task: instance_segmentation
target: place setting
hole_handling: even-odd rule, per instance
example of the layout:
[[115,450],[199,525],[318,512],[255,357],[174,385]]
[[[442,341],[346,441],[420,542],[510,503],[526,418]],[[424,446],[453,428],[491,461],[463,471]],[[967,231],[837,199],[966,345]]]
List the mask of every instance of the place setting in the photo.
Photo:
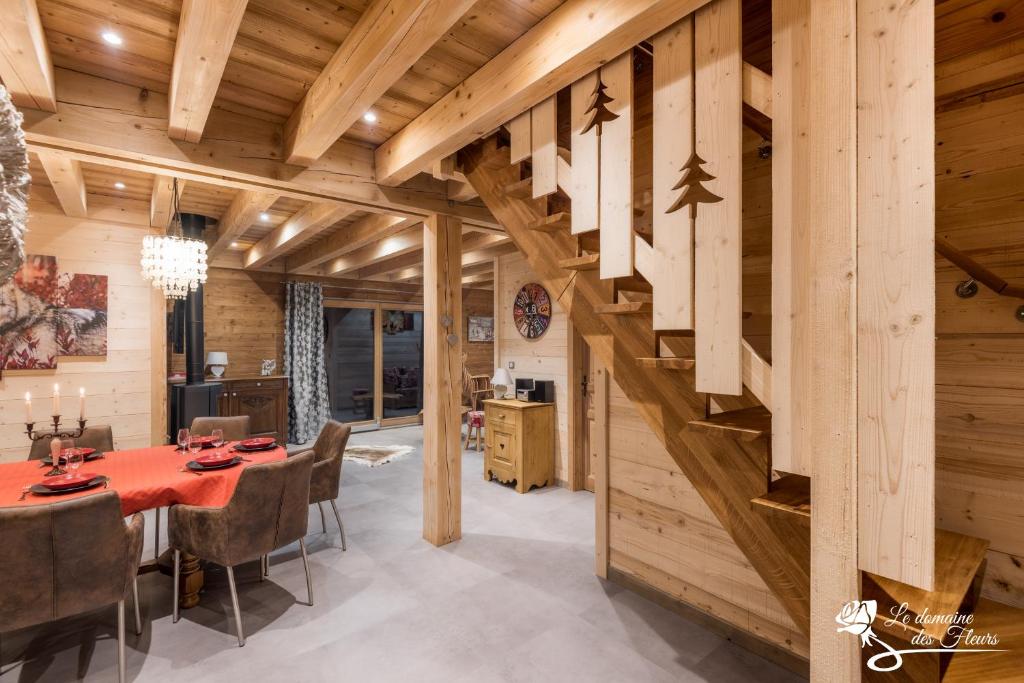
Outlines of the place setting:
[[102,458],[103,454],[92,448],[67,447],[58,449],[56,442],[53,449],[58,464],[54,465],[54,454],[44,459],[44,465],[53,465],[52,470],[38,483],[25,487],[19,500],[23,500],[30,494],[45,496],[65,495],[102,486],[105,488],[109,486],[110,477],[92,472],[80,472],[79,468],[85,462]]
[[[192,458],[180,470],[198,475],[206,472],[231,468],[245,462],[253,462],[242,454],[266,451],[277,447],[276,439],[269,437],[260,437],[244,439],[231,444],[225,442],[222,429],[213,429],[210,435],[190,435],[187,429],[181,429],[178,435],[178,442],[180,449],[191,454]],[[213,449],[211,453],[200,454],[203,449]]]

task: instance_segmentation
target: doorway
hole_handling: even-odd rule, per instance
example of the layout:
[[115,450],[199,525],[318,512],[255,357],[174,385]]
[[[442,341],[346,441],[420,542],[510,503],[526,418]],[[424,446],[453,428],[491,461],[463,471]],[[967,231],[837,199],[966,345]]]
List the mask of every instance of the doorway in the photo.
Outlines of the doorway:
[[324,301],[325,331],[325,358],[327,369],[330,410],[333,419],[355,426],[392,426],[417,422],[423,406],[423,319],[422,306],[392,303],[340,301]]

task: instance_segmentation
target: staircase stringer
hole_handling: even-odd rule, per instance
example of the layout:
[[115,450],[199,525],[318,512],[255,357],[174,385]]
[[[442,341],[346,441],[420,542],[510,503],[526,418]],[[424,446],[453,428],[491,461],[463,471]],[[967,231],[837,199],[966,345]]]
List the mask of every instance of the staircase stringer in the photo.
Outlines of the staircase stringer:
[[570,273],[559,267],[558,261],[576,255],[576,240],[567,232],[543,233],[526,227],[544,216],[544,205],[537,200],[522,200],[506,196],[503,187],[519,179],[519,165],[511,165],[508,147],[499,147],[493,137],[463,150],[467,179],[522,252],[537,277],[558,300],[588,344],[604,364],[745,556],[776,596],[798,628],[809,633],[810,583],[806,540],[751,510],[750,500],[764,494],[768,467],[766,447],[709,437],[687,429],[687,422],[704,417],[705,395],[695,390],[693,370],[667,373],[660,369],[640,366],[635,359],[650,355],[656,339],[649,321],[630,316],[601,316],[594,307],[611,302],[611,288],[593,271]]

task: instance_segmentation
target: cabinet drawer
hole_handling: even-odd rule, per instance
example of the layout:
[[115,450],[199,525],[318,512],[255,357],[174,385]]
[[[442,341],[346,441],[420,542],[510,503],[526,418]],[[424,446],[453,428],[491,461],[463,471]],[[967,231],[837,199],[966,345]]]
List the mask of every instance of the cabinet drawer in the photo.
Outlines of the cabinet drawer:
[[515,431],[519,423],[520,416],[519,412],[509,409],[488,409],[485,413],[485,428],[510,431]]
[[248,390],[254,389],[277,390],[282,389],[285,385],[285,379],[268,379],[262,380],[258,379],[242,380],[232,380],[227,384],[226,389],[231,391]]

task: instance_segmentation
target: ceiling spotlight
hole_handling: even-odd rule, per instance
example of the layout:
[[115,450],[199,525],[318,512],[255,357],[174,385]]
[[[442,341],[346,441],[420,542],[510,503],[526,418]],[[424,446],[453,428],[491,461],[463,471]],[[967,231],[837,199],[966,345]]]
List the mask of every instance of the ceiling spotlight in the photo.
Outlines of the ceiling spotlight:
[[260,221],[265,222],[269,221],[270,219],[270,214],[266,212],[260,212],[259,217]]
[[365,122],[369,123],[373,123],[377,121],[377,116],[372,111],[368,111],[362,117]]
[[230,247],[233,249],[237,249],[239,247],[239,243],[236,241],[234,241],[230,243]]
[[113,184],[115,189],[120,190],[124,190],[126,186],[123,182],[119,181],[118,181]]
[[110,31],[106,31],[101,34],[102,39],[107,43],[114,46],[120,46],[123,44],[123,40],[121,36],[114,32]]

